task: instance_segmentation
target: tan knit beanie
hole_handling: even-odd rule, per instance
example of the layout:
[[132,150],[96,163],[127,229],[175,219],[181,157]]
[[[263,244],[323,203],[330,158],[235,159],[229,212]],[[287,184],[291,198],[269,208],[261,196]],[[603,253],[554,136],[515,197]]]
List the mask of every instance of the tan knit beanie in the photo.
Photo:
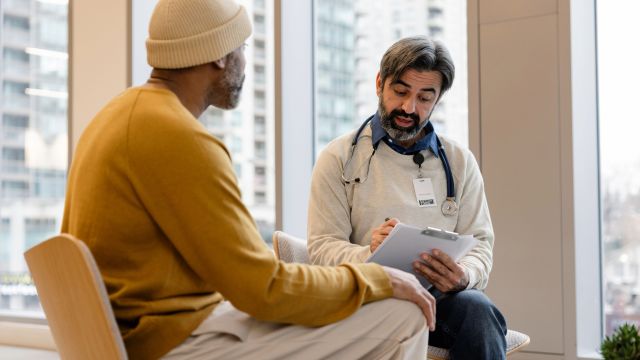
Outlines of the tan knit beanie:
[[246,10],[232,0],[160,0],[154,9],[149,26],[149,36],[146,41],[147,59],[150,66],[162,69],[173,69],[184,68],[208,63],[220,59],[240,46],[250,36],[252,29]]

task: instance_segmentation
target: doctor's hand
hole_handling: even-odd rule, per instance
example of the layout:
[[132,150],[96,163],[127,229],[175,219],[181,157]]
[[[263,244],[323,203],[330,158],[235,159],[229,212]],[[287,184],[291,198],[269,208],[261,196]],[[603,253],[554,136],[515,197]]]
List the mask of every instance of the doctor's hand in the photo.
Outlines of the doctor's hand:
[[455,262],[445,253],[435,248],[431,254],[427,253],[423,253],[419,256],[421,261],[417,260],[413,263],[415,272],[424,277],[440,291],[444,293],[460,291],[465,289],[469,283],[469,278],[464,268],[459,264]]
[[370,251],[373,253],[383,242],[389,234],[390,232],[395,226],[399,222],[396,218],[392,218],[387,220],[378,227],[374,228],[372,233],[372,237],[370,245]]
[[393,297],[398,299],[405,300],[415,303],[422,311],[424,315],[430,331],[434,331],[436,320],[436,302],[434,297],[420,284],[415,275],[393,268],[382,266],[390,280],[393,290]]

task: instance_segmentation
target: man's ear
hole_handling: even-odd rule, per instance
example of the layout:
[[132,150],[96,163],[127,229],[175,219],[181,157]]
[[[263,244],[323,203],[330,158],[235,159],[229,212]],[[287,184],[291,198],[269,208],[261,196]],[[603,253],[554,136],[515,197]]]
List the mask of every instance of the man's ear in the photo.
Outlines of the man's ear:
[[212,62],[213,66],[219,69],[224,69],[226,65],[226,62],[227,56],[225,56],[221,58]]
[[382,84],[380,76],[380,72],[378,72],[376,76],[376,92],[377,96],[380,96],[382,92]]

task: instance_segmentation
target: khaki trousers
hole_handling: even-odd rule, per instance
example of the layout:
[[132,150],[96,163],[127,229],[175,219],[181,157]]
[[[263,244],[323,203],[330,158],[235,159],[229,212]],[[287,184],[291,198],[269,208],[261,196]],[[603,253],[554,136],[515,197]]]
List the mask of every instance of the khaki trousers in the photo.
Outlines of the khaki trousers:
[[389,299],[365,305],[355,313],[343,320],[326,326],[316,328],[293,325],[284,325],[257,320],[236,309],[228,302],[224,302],[194,331],[190,337],[163,358],[168,360],[197,359],[375,359],[425,359],[428,343],[428,332],[424,316],[417,306],[411,302],[394,299]]

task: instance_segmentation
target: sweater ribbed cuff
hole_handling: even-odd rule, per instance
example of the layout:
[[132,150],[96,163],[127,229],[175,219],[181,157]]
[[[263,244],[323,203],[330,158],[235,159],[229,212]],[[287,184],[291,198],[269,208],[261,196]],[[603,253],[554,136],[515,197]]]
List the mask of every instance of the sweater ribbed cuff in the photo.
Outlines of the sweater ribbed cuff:
[[384,270],[380,265],[373,263],[361,263],[359,264],[347,263],[341,265],[348,267],[355,273],[359,279],[359,282],[364,281],[367,287],[367,290],[362,304],[374,301],[385,299],[391,297],[393,294],[393,290],[390,279]]

